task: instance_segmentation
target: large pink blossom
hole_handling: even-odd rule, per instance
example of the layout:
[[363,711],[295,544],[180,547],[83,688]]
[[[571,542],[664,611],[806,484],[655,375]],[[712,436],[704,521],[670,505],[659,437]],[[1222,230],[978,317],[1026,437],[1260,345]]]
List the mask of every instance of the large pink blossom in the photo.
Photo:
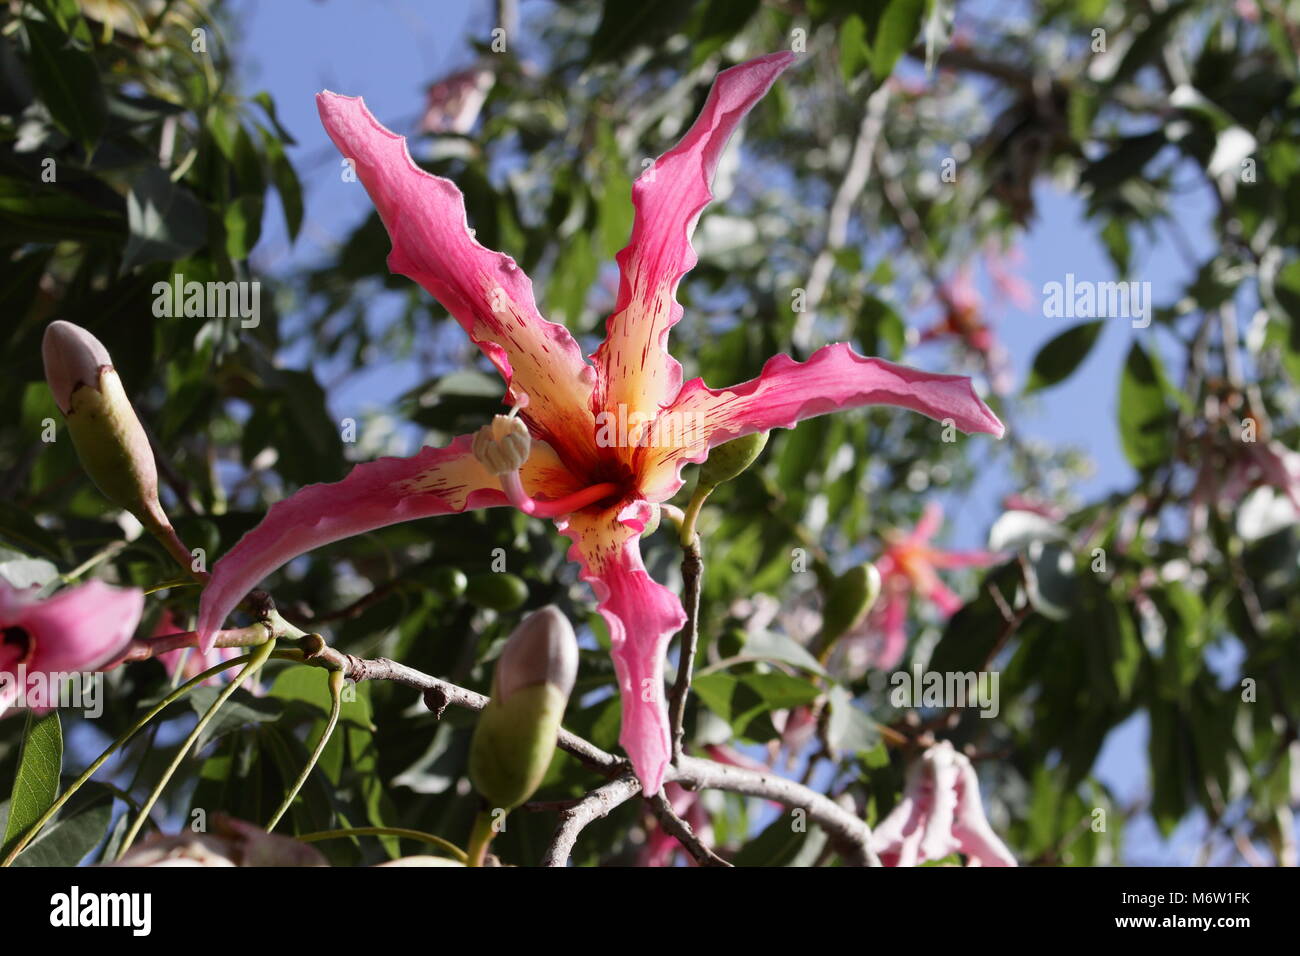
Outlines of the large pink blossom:
[[[23,692],[25,684],[35,675],[65,674],[103,669],[119,660],[126,650],[143,611],[143,591],[118,588],[96,581],[64,589],[44,600],[35,598],[33,590],[19,590],[0,580],[0,715]],[[39,708],[39,702],[28,702]]]
[[1016,866],[1016,860],[988,824],[981,800],[977,775],[969,758],[955,750],[950,742],[942,741],[928,749],[910,768],[902,798],[888,816],[874,828],[873,847],[886,866],[915,866],[921,863],[940,860],[954,853],[962,853],[971,866]]
[[[711,196],[710,183],[725,145],[742,118],[796,57],[778,52],[720,73],[698,118],[680,142],[644,172],[633,187],[634,222],[630,244],[616,257],[622,278],[604,342],[587,361],[568,329],[541,318],[529,279],[509,256],[483,248],[468,227],[463,197],[451,182],[420,170],[411,159],[403,139],[378,124],[360,99],[321,92],[317,105],[325,128],[372,198],[392,240],[389,269],[414,279],[440,301],[500,372],[532,444],[519,470],[502,474],[480,461],[471,435],[406,459],[388,458],[356,467],[341,483],[310,486],[273,507],[265,519],[217,563],[202,599],[198,629],[207,648],[224,619],[253,586],[293,557],[336,540],[402,521],[511,503],[556,520],[608,626],[623,705],[620,740],[648,794],[658,792],[671,753],[662,678],[667,644],[685,618],[679,598],[646,574],[637,540],[659,503],[671,498],[682,485],[681,469],[725,441],[839,409],[887,403],[953,422],[965,431],[1002,434],[1001,423],[976,395],[968,378],[922,372],[858,354],[842,343],[821,348],[802,363],[780,354],[768,361],[758,378],[729,388],[711,389],[700,378],[683,383],[682,368],[667,352],[669,332],[683,314],[674,291],[697,260],[689,238]],[[493,440],[515,441],[505,428]]]
[[868,620],[866,629],[876,641],[871,654],[871,665],[881,670],[891,670],[901,659],[908,643],[905,626],[912,596],[931,603],[946,618],[962,607],[963,602],[939,577],[937,571],[942,569],[989,566],[1001,559],[998,554],[982,551],[948,551],[934,547],[929,543],[943,522],[942,508],[933,501],[927,505],[913,530],[905,534],[895,532],[886,534],[886,546],[876,565],[882,580],[881,597]]

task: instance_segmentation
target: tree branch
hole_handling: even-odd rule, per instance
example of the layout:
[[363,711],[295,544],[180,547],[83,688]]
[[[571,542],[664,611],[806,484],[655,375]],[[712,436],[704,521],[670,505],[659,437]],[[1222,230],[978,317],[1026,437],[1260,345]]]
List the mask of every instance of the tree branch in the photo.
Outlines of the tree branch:
[[686,700],[689,692],[697,649],[700,596],[703,567],[698,536],[685,548],[682,561],[684,604],[687,620],[681,634],[678,670],[669,698],[670,738],[672,742],[673,762],[676,763],[682,751]]

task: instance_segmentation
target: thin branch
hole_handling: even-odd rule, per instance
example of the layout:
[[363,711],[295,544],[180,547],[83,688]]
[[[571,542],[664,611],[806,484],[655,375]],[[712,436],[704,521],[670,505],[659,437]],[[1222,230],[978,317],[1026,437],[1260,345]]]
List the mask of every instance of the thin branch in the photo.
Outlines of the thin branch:
[[666,832],[675,837],[699,865],[714,867],[731,867],[732,865],[720,857],[695,834],[690,824],[679,816],[661,791],[647,801],[660,824]]
[[544,867],[562,867],[566,866],[577,838],[585,827],[596,820],[604,817],[614,809],[640,792],[640,783],[635,777],[624,775],[608,782],[590,793],[575,805],[560,812],[560,822],[542,861]]
[[698,536],[683,551],[682,568],[684,596],[683,603],[687,617],[680,641],[678,671],[669,699],[670,735],[673,752],[673,762],[677,761],[682,751],[686,702],[691,683],[694,664],[697,651],[700,596],[703,567]]
[[763,773],[683,755],[676,767],[669,767],[666,779],[693,789],[718,789],[741,794],[775,800],[792,809],[803,809],[811,819],[823,828],[846,863],[855,866],[881,866],[880,861],[871,847],[872,833],[867,823],[822,794],[800,784],[772,773]]

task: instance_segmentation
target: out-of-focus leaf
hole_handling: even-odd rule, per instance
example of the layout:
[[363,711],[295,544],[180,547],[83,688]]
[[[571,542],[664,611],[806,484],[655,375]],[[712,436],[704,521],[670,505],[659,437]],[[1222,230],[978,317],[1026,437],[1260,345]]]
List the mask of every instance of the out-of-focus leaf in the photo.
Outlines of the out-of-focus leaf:
[[158,167],[148,167],[134,179],[127,201],[129,236],[123,259],[122,272],[147,263],[180,259],[202,247],[207,242],[207,215],[202,206],[187,189],[172,182],[166,173]]
[[1169,460],[1172,444],[1172,422],[1158,371],[1152,358],[1139,342],[1133,341],[1121,376],[1118,400],[1118,415],[1122,447],[1129,462],[1140,471],[1146,471]]
[[1088,356],[1100,335],[1104,320],[1099,319],[1076,325],[1054,337],[1041,348],[1033,360],[1031,370],[1024,389],[1025,394],[1033,393],[1060,383],[1072,375]]

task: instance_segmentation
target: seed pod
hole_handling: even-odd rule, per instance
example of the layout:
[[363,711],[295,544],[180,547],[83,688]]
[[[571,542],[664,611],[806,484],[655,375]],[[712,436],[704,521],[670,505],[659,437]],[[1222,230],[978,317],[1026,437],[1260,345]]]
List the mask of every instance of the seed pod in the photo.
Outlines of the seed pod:
[[529,591],[526,582],[516,575],[506,572],[485,572],[469,577],[464,595],[473,603],[481,607],[501,612],[506,612],[518,609],[527,601]]
[[765,431],[753,433],[730,441],[713,448],[705,462],[701,466],[698,487],[711,489],[735,478],[748,468],[759,455],[768,441],[769,433]]
[[535,792],[549,767],[564,711],[576,677],[578,650],[575,636],[569,621],[552,605],[531,613],[514,631],[496,665],[489,704],[480,714],[470,748],[469,775],[477,791],[494,808],[510,809],[526,801]]
[[444,597],[450,599],[460,598],[465,593],[468,583],[468,578],[460,569],[448,566],[440,566],[432,571],[431,582],[434,590]]
[[881,586],[881,577],[874,565],[867,563],[853,567],[835,579],[827,594],[823,612],[822,641],[826,645],[860,624],[878,597]]
[[72,323],[60,320],[48,325],[41,345],[47,381],[68,425],[69,432],[85,471],[109,500],[134,514],[147,528],[167,527],[167,520],[159,502],[156,465],[148,439],[126,395],[106,349],[93,335]]

